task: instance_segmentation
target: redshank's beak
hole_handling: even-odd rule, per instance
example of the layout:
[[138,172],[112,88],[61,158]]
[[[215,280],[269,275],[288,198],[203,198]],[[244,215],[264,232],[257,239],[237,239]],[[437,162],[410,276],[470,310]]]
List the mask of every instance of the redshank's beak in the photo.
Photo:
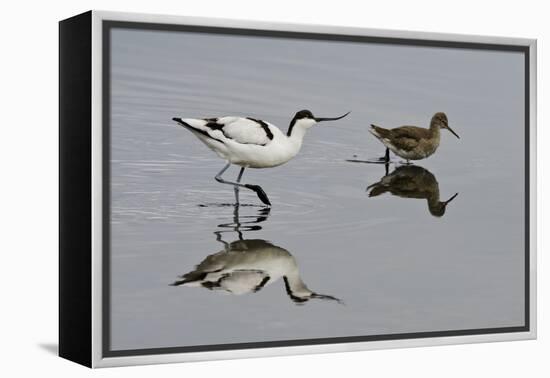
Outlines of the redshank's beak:
[[445,206],[447,205],[454,199],[458,196],[458,193],[456,193],[456,194],[451,197],[451,198],[444,202]]
[[454,135],[459,139],[460,139],[459,135],[456,133],[447,125],[447,129]]
[[333,121],[341,119],[345,117],[352,112],[350,111],[341,116],[332,118],[326,118],[328,117],[323,118],[319,118],[317,117],[313,119],[318,122],[329,121]]

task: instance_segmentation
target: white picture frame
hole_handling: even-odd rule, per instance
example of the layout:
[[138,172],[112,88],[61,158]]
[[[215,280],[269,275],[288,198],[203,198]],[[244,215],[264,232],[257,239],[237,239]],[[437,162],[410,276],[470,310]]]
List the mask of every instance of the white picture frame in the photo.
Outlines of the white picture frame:
[[[60,356],[90,367],[104,367],[273,356],[456,344],[532,339],[536,338],[536,203],[537,199],[536,186],[536,71],[537,53],[536,40],[528,39],[386,30],[375,29],[259,22],[161,15],[97,11],[91,11],[60,22],[60,167],[60,227]],[[161,30],[179,30],[185,27],[224,30],[235,30],[248,35],[266,34],[285,35],[297,37],[341,40],[348,38],[367,41],[382,41],[412,45],[455,47],[472,46],[476,48],[515,49],[525,54],[526,104],[526,189],[527,232],[526,245],[526,325],[508,330],[457,331],[448,334],[390,335],[357,341],[337,341],[277,346],[234,348],[179,352],[173,348],[150,353],[146,350],[127,353],[111,353],[106,349],[105,298],[109,291],[105,279],[105,210],[108,203],[105,193],[105,176],[108,163],[104,160],[106,139],[104,133],[106,116],[105,93],[108,82],[104,70],[110,28],[117,25],[130,25],[134,27]],[[71,128],[75,122],[84,122],[87,127]],[[79,174],[83,179],[75,183],[74,176]],[[75,212],[80,208],[89,208],[89,212]],[[71,154],[72,163],[68,161],[67,154]],[[77,67],[65,70],[69,64]],[[82,222],[78,222],[79,217],[87,217]],[[87,70],[90,77],[82,77]],[[82,163],[74,166],[74,161]]]

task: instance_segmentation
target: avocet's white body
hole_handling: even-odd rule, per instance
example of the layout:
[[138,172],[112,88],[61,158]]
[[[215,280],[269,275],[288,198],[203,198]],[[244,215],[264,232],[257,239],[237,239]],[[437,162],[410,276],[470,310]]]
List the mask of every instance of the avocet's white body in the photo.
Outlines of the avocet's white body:
[[[188,129],[212,150],[218,154],[222,159],[227,160],[227,165],[214,177],[218,182],[233,185],[237,193],[238,189],[243,187],[254,191],[265,205],[271,205],[266,194],[260,186],[239,183],[245,168],[269,168],[281,165],[292,159],[300,150],[306,131],[315,124],[322,121],[338,120],[346,116],[349,112],[339,117],[331,118],[317,118],[308,110],[303,110],[296,113],[290,124],[286,134],[272,124],[249,117],[222,117],[197,119],[185,118],[173,118],[178,124]],[[242,167],[236,182],[228,181],[222,178],[222,174],[228,169],[231,163]]]
[[180,124],[188,129],[206,145],[223,159],[233,164],[248,168],[269,168],[278,166],[287,162],[297,155],[301,148],[303,139],[307,130],[317,122],[313,119],[303,119],[297,120],[292,128],[290,135],[285,134],[273,124],[249,118],[228,116],[219,118],[201,119],[181,119]]

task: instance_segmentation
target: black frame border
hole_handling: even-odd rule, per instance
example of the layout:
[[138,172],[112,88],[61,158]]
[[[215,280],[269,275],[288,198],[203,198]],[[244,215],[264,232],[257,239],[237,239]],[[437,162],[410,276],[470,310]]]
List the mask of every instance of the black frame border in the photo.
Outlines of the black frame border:
[[59,331],[58,335],[59,347],[59,356],[88,367],[92,367],[92,270],[91,266],[92,248],[92,192],[92,117],[91,113],[92,105],[92,12],[88,11],[59,22],[59,222],[59,292]]
[[[530,54],[530,46],[491,43],[446,41],[411,38],[381,37],[339,34],[221,27],[124,21],[104,20],[102,24],[102,98],[103,108],[102,121],[103,143],[102,147],[103,175],[103,225],[102,258],[103,262],[102,277],[102,357],[116,357],[233,350],[302,346],[377,341],[494,334],[525,332],[530,332],[530,166]],[[110,74],[111,31],[116,28],[125,29],[198,33],[315,40],[397,45],[503,51],[524,53],[525,81],[524,85],[525,95],[525,132],[524,136],[525,180],[525,223],[524,298],[525,302],[524,315],[525,324],[520,326],[420,332],[393,334],[290,340],[171,347],[117,350],[110,350],[110,277],[111,273],[110,264],[110,128],[111,105]]]

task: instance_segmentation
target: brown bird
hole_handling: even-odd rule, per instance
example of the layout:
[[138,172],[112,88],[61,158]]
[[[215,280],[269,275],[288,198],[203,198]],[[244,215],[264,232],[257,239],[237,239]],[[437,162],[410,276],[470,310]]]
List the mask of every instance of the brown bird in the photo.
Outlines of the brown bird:
[[380,181],[369,186],[366,190],[370,190],[369,197],[374,197],[387,192],[399,197],[405,198],[426,199],[430,214],[437,217],[445,215],[446,207],[459,193],[454,194],[448,201],[440,201],[440,195],[438,182],[433,174],[427,170],[419,166],[412,165],[410,166],[400,166],[391,173],[384,176]]
[[407,164],[411,160],[418,160],[426,158],[432,155],[438,148],[440,141],[440,129],[447,129],[458,138],[460,138],[449,126],[446,114],[442,112],[438,112],[432,117],[429,129],[413,126],[403,126],[391,129],[386,129],[375,125],[371,125],[370,132],[386,146],[386,152],[383,161],[389,162],[389,149],[395,154],[407,160]]

